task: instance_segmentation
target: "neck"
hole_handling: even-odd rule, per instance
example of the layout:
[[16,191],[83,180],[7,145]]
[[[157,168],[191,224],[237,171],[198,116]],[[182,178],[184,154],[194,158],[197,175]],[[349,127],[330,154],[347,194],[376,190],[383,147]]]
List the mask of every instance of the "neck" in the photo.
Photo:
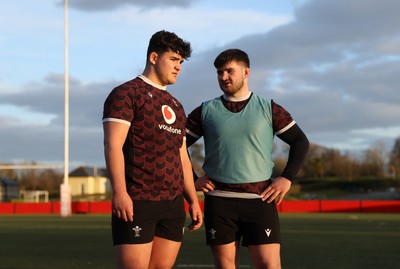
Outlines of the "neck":
[[163,84],[157,74],[154,69],[148,66],[146,66],[142,74],[142,76],[146,77],[149,80],[154,84],[158,85],[158,87],[166,87],[166,85],[163,85]]
[[232,101],[236,102],[243,101],[249,98],[251,94],[251,91],[247,90],[246,92],[236,95],[237,94],[230,95],[224,94],[223,96],[225,100]]

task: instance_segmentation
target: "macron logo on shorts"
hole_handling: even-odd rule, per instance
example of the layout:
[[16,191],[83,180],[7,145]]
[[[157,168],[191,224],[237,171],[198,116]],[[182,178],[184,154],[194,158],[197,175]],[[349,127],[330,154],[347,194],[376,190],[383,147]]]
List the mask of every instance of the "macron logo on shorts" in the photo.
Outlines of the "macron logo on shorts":
[[272,231],[271,229],[265,229],[265,233],[267,234],[267,237],[269,237]]

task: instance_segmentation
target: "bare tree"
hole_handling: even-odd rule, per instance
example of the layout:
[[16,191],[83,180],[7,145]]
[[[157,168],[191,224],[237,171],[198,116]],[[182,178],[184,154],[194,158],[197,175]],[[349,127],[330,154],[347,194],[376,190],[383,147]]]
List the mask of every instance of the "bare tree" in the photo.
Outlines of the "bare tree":
[[344,159],[342,170],[343,168],[344,172],[343,176],[349,181],[353,181],[353,179],[360,176],[360,163],[357,159],[357,158],[353,156],[350,152],[346,152],[343,157],[343,161]]
[[63,178],[63,174],[54,170],[50,169],[49,169],[42,171],[39,175],[39,182],[38,187],[43,190],[54,191],[58,191],[62,182]]
[[325,154],[327,150],[325,147],[315,144],[310,144],[310,146],[304,163],[303,168],[305,175],[312,178],[320,178],[325,176],[326,172],[326,168],[327,164],[325,159],[324,158],[324,154]]
[[[0,177],[5,177],[16,180],[18,177],[18,176],[15,170],[13,169],[3,169],[1,170],[0,171]],[[1,161],[0,165],[8,166],[9,165],[13,165],[10,163],[2,163]]]
[[372,176],[376,177],[381,178],[385,176],[385,163],[386,157],[387,155],[385,146],[382,142],[378,142],[371,148],[365,151],[363,163],[363,175],[366,176]]
[[389,171],[391,172],[393,179],[397,180],[400,176],[400,137],[398,137],[395,141],[394,145],[390,154],[389,167]]

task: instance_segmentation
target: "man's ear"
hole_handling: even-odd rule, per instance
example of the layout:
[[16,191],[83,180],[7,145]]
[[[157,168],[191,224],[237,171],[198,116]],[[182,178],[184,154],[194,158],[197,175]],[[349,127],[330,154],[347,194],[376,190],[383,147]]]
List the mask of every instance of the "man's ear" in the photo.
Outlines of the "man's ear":
[[248,68],[245,68],[244,72],[245,78],[248,78],[250,74],[250,68],[246,67]]
[[153,65],[155,65],[157,62],[158,58],[158,54],[155,52],[151,52],[151,54],[149,56],[149,62]]

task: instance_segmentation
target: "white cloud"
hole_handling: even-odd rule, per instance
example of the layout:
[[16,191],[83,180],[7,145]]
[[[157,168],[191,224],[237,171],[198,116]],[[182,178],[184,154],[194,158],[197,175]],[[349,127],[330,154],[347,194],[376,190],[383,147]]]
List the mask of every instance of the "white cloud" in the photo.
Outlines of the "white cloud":
[[[111,1],[107,0],[70,0],[69,2],[72,7],[80,10],[87,11],[96,11],[94,12],[101,11],[111,11],[115,9],[131,6],[136,6],[147,9],[151,9],[155,7],[167,7],[171,6],[188,7],[193,3],[200,0],[171,0],[167,1],[161,0],[115,0]],[[61,1],[57,4],[61,5],[62,3]]]
[[[41,126],[39,125],[45,126],[49,124],[56,116],[54,115],[42,113],[34,112],[24,107],[13,105],[0,105],[0,116],[2,124],[10,126],[21,126],[19,127],[28,126]],[[8,116],[13,114],[13,117]]]
[[[294,14],[272,12],[267,5],[272,2],[258,0],[252,5],[235,3],[222,8],[223,2],[209,1],[192,1],[187,7],[177,0],[175,6],[161,7],[150,1],[141,4],[153,3],[152,9],[136,5],[127,5],[125,1],[98,1],[98,6],[93,6],[94,1],[81,1],[71,2],[70,17],[70,90],[71,162],[103,163],[101,117],[103,103],[110,89],[142,72],[148,39],[156,31],[162,29],[171,30],[191,42],[195,50],[191,58],[185,63],[177,84],[169,87],[169,91],[181,100],[187,113],[204,101],[220,94],[212,62],[217,54],[227,47],[241,48],[249,53],[252,68],[250,80],[251,89],[257,93],[272,98],[287,109],[308,135],[311,142],[344,150],[362,150],[382,139],[388,146],[400,133],[398,121],[400,117],[400,75],[400,18],[397,13],[400,8],[400,2],[396,0],[311,0],[297,6]],[[0,104],[0,141],[5,141],[0,148],[0,155],[11,159],[62,160],[63,140],[63,54],[62,7],[50,4],[61,1],[39,0],[35,5],[20,7],[8,1],[0,4]],[[41,116],[31,122],[25,114]],[[22,28],[21,20],[28,26]],[[129,1],[139,5],[141,1]],[[105,6],[108,10],[99,12]]]

